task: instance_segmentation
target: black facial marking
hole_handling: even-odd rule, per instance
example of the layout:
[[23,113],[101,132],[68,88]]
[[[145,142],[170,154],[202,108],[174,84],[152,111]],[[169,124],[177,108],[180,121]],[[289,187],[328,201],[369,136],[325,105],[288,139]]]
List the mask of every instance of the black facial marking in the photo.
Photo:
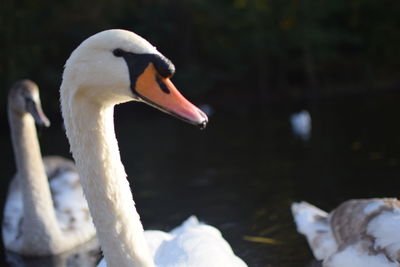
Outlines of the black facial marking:
[[164,78],[168,78],[172,76],[175,72],[175,67],[170,60],[165,57],[161,55],[157,55],[153,54],[154,58],[152,61],[152,62],[154,65],[159,74]]
[[26,110],[30,110],[34,108],[35,106],[35,102],[31,98],[24,96],[25,104],[25,108]]
[[[124,58],[129,70],[130,78],[130,83],[131,89],[133,93],[140,96],[140,95],[136,90],[136,83],[138,78],[144,71],[149,64],[153,63],[155,68],[160,76],[164,78],[170,77],[175,73],[175,68],[171,61],[159,54],[137,54],[125,51],[119,48],[113,50],[114,56]],[[170,92],[166,86],[157,75],[155,78],[161,89],[165,93],[169,94]]]

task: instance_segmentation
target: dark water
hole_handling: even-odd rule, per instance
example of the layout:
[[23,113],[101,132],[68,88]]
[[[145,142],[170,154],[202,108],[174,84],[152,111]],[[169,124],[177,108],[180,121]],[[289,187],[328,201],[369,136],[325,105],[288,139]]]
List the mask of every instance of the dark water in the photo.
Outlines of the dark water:
[[[400,129],[399,125],[400,105],[400,93],[391,93],[371,96],[341,98],[308,103],[313,122],[312,138],[308,144],[295,139],[290,129],[289,118],[291,107],[284,105],[269,107],[257,112],[242,110],[229,112],[216,110],[207,129],[203,132],[143,106],[132,108],[128,105],[116,109],[116,128],[123,160],[130,179],[138,209],[146,229],[170,230],[194,213],[201,220],[218,227],[240,257],[251,266],[297,267],[306,266],[311,262],[312,256],[303,237],[296,233],[289,209],[291,201],[306,200],[325,209],[331,209],[345,199],[373,197],[398,196],[400,165]],[[53,121],[54,128],[39,131],[44,154],[68,155],[67,144],[59,123]],[[14,169],[8,134],[2,131],[1,145],[5,166],[1,192],[4,201],[5,186]],[[275,242],[266,242],[258,237],[272,238]],[[145,109],[135,113],[140,108]]]

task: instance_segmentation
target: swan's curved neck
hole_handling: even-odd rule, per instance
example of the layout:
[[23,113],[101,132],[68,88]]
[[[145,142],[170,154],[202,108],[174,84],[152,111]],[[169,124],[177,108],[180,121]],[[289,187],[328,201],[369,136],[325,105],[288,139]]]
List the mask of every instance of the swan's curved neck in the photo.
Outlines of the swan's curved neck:
[[23,208],[24,218],[22,224],[22,251],[25,247],[28,251],[34,246],[41,246],[41,250],[45,253],[56,251],[58,246],[58,242],[61,241],[61,231],[57,222],[53,203],[38,141],[34,122],[32,117],[28,114],[20,115],[15,114],[9,107],[8,114],[15,159],[17,170],[17,177],[21,186],[23,201]]
[[133,200],[132,195],[120,157],[119,150],[114,130],[113,114],[114,106],[103,107],[99,104],[91,102],[83,95],[69,95],[63,83],[61,87],[61,102],[66,131],[81,180],[84,191],[97,232],[108,266],[141,266],[154,266],[144,237],[142,225]]

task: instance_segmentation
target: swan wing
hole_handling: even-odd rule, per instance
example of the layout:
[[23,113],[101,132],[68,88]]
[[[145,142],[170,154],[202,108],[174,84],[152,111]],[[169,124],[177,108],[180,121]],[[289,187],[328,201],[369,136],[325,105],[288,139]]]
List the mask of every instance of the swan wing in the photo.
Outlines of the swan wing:
[[323,267],[342,267],[346,266],[357,267],[400,267],[400,263],[389,260],[384,254],[370,254],[366,253],[363,247],[362,242],[356,242],[358,243],[348,246],[342,250],[335,254],[330,257],[323,262]]
[[350,200],[345,202],[332,212],[331,219],[332,230],[341,250],[353,244],[360,243],[360,250],[367,254],[383,254],[390,260],[400,262],[400,200],[384,198],[382,199],[362,199]]
[[176,266],[207,267],[227,266],[238,267],[247,266],[243,261],[234,254],[231,247],[216,228],[199,222],[196,217],[191,216],[180,226],[171,231],[168,237],[165,236],[164,240],[160,244],[155,253],[154,259],[157,266],[168,267]]
[[[79,235],[82,240],[86,240],[95,235],[95,229],[91,219],[87,203],[81,186],[79,182],[79,177],[75,170],[75,167],[72,161],[56,156],[43,158],[47,176],[49,177],[49,182],[56,214],[61,230],[67,234]],[[18,242],[19,238],[22,234],[23,208],[22,192],[20,183],[20,179],[16,175],[12,180],[10,184],[4,210],[2,230],[3,240],[6,247],[18,247]]]
[[87,203],[79,180],[79,176],[72,161],[67,159],[55,156],[51,156],[43,159],[47,174],[49,178],[50,187],[58,222],[62,231],[68,234],[78,234],[86,236],[93,236],[95,233],[95,229],[92,221]]
[[331,230],[329,223],[329,219],[328,214],[324,211],[306,202],[301,202],[297,203],[293,203],[291,208],[292,212],[297,228],[298,232],[306,236],[309,245],[315,257],[319,260],[325,259],[334,253],[337,249],[337,245]]
[[3,242],[6,247],[13,247],[13,244],[16,245],[15,243],[22,234],[22,227],[23,209],[22,194],[19,183],[19,179],[15,176],[12,180],[9,187],[7,197],[5,204],[3,213],[3,217],[2,232]]
[[[144,234],[152,256],[157,267],[219,267],[223,266],[236,267],[246,267],[247,265],[239,258],[234,254],[229,244],[223,238],[219,230],[214,227],[199,222],[195,216],[191,216],[185,222],[168,233],[156,230],[146,230]],[[106,261],[103,259],[97,267],[107,267]]]

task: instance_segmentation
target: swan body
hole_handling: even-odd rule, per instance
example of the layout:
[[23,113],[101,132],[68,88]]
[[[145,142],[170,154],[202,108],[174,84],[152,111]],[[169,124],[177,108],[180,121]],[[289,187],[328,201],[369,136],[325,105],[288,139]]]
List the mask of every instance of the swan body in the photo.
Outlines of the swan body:
[[311,137],[312,123],[311,117],[310,113],[306,110],[302,110],[302,111],[295,113],[293,113],[290,117],[290,121],[293,134],[298,138],[304,141],[309,141]]
[[343,203],[329,214],[305,202],[296,203],[292,204],[292,211],[297,227],[298,232],[306,236],[306,237],[315,257],[319,260],[323,260],[323,267],[342,267],[346,266],[357,267],[400,267],[400,202],[396,199],[362,199],[358,200],[350,200]]
[[9,267],[77,267],[91,267],[95,266],[99,261],[100,257],[98,240],[96,238],[92,238],[92,239],[85,243],[75,247],[65,252],[59,254],[41,257],[35,257],[25,256],[8,251],[5,252],[5,258],[7,263]]
[[17,172],[9,187],[8,195],[5,203],[2,230],[3,242],[7,250],[23,255],[34,256],[44,256],[62,253],[88,241],[95,236],[95,231],[83,193],[75,167],[72,161],[56,156],[42,158],[35,128],[35,121],[40,125],[48,126],[49,122],[41,109],[38,89],[37,85],[27,79],[16,83],[9,92],[8,111],[13,146],[17,168]]
[[211,243],[213,248],[213,261],[218,263],[220,258],[227,263],[219,266],[247,266],[234,255],[230,247],[215,228],[198,223],[193,217],[183,225],[170,233],[149,231],[145,232],[137,212],[125,171],[121,162],[119,150],[114,130],[113,111],[116,104],[132,101],[143,102],[190,123],[204,128],[207,122],[207,116],[182,96],[169,79],[176,71],[171,62],[158,52],[156,48],[141,37],[131,32],[123,30],[108,30],[90,37],[75,49],[66,63],[60,92],[61,106],[67,135],[97,232],[98,237],[108,266],[128,267],[169,266],[208,266]]
[[[146,241],[149,247],[151,255],[156,266],[170,267],[175,266],[185,266],[198,267],[207,266],[211,267],[226,266],[247,266],[242,260],[234,255],[232,250],[228,243],[223,239],[219,230],[207,224],[200,223],[195,216],[191,216],[179,226],[167,233],[162,231],[152,230],[147,230],[144,232]],[[103,258],[98,267],[106,267],[107,265]]]

